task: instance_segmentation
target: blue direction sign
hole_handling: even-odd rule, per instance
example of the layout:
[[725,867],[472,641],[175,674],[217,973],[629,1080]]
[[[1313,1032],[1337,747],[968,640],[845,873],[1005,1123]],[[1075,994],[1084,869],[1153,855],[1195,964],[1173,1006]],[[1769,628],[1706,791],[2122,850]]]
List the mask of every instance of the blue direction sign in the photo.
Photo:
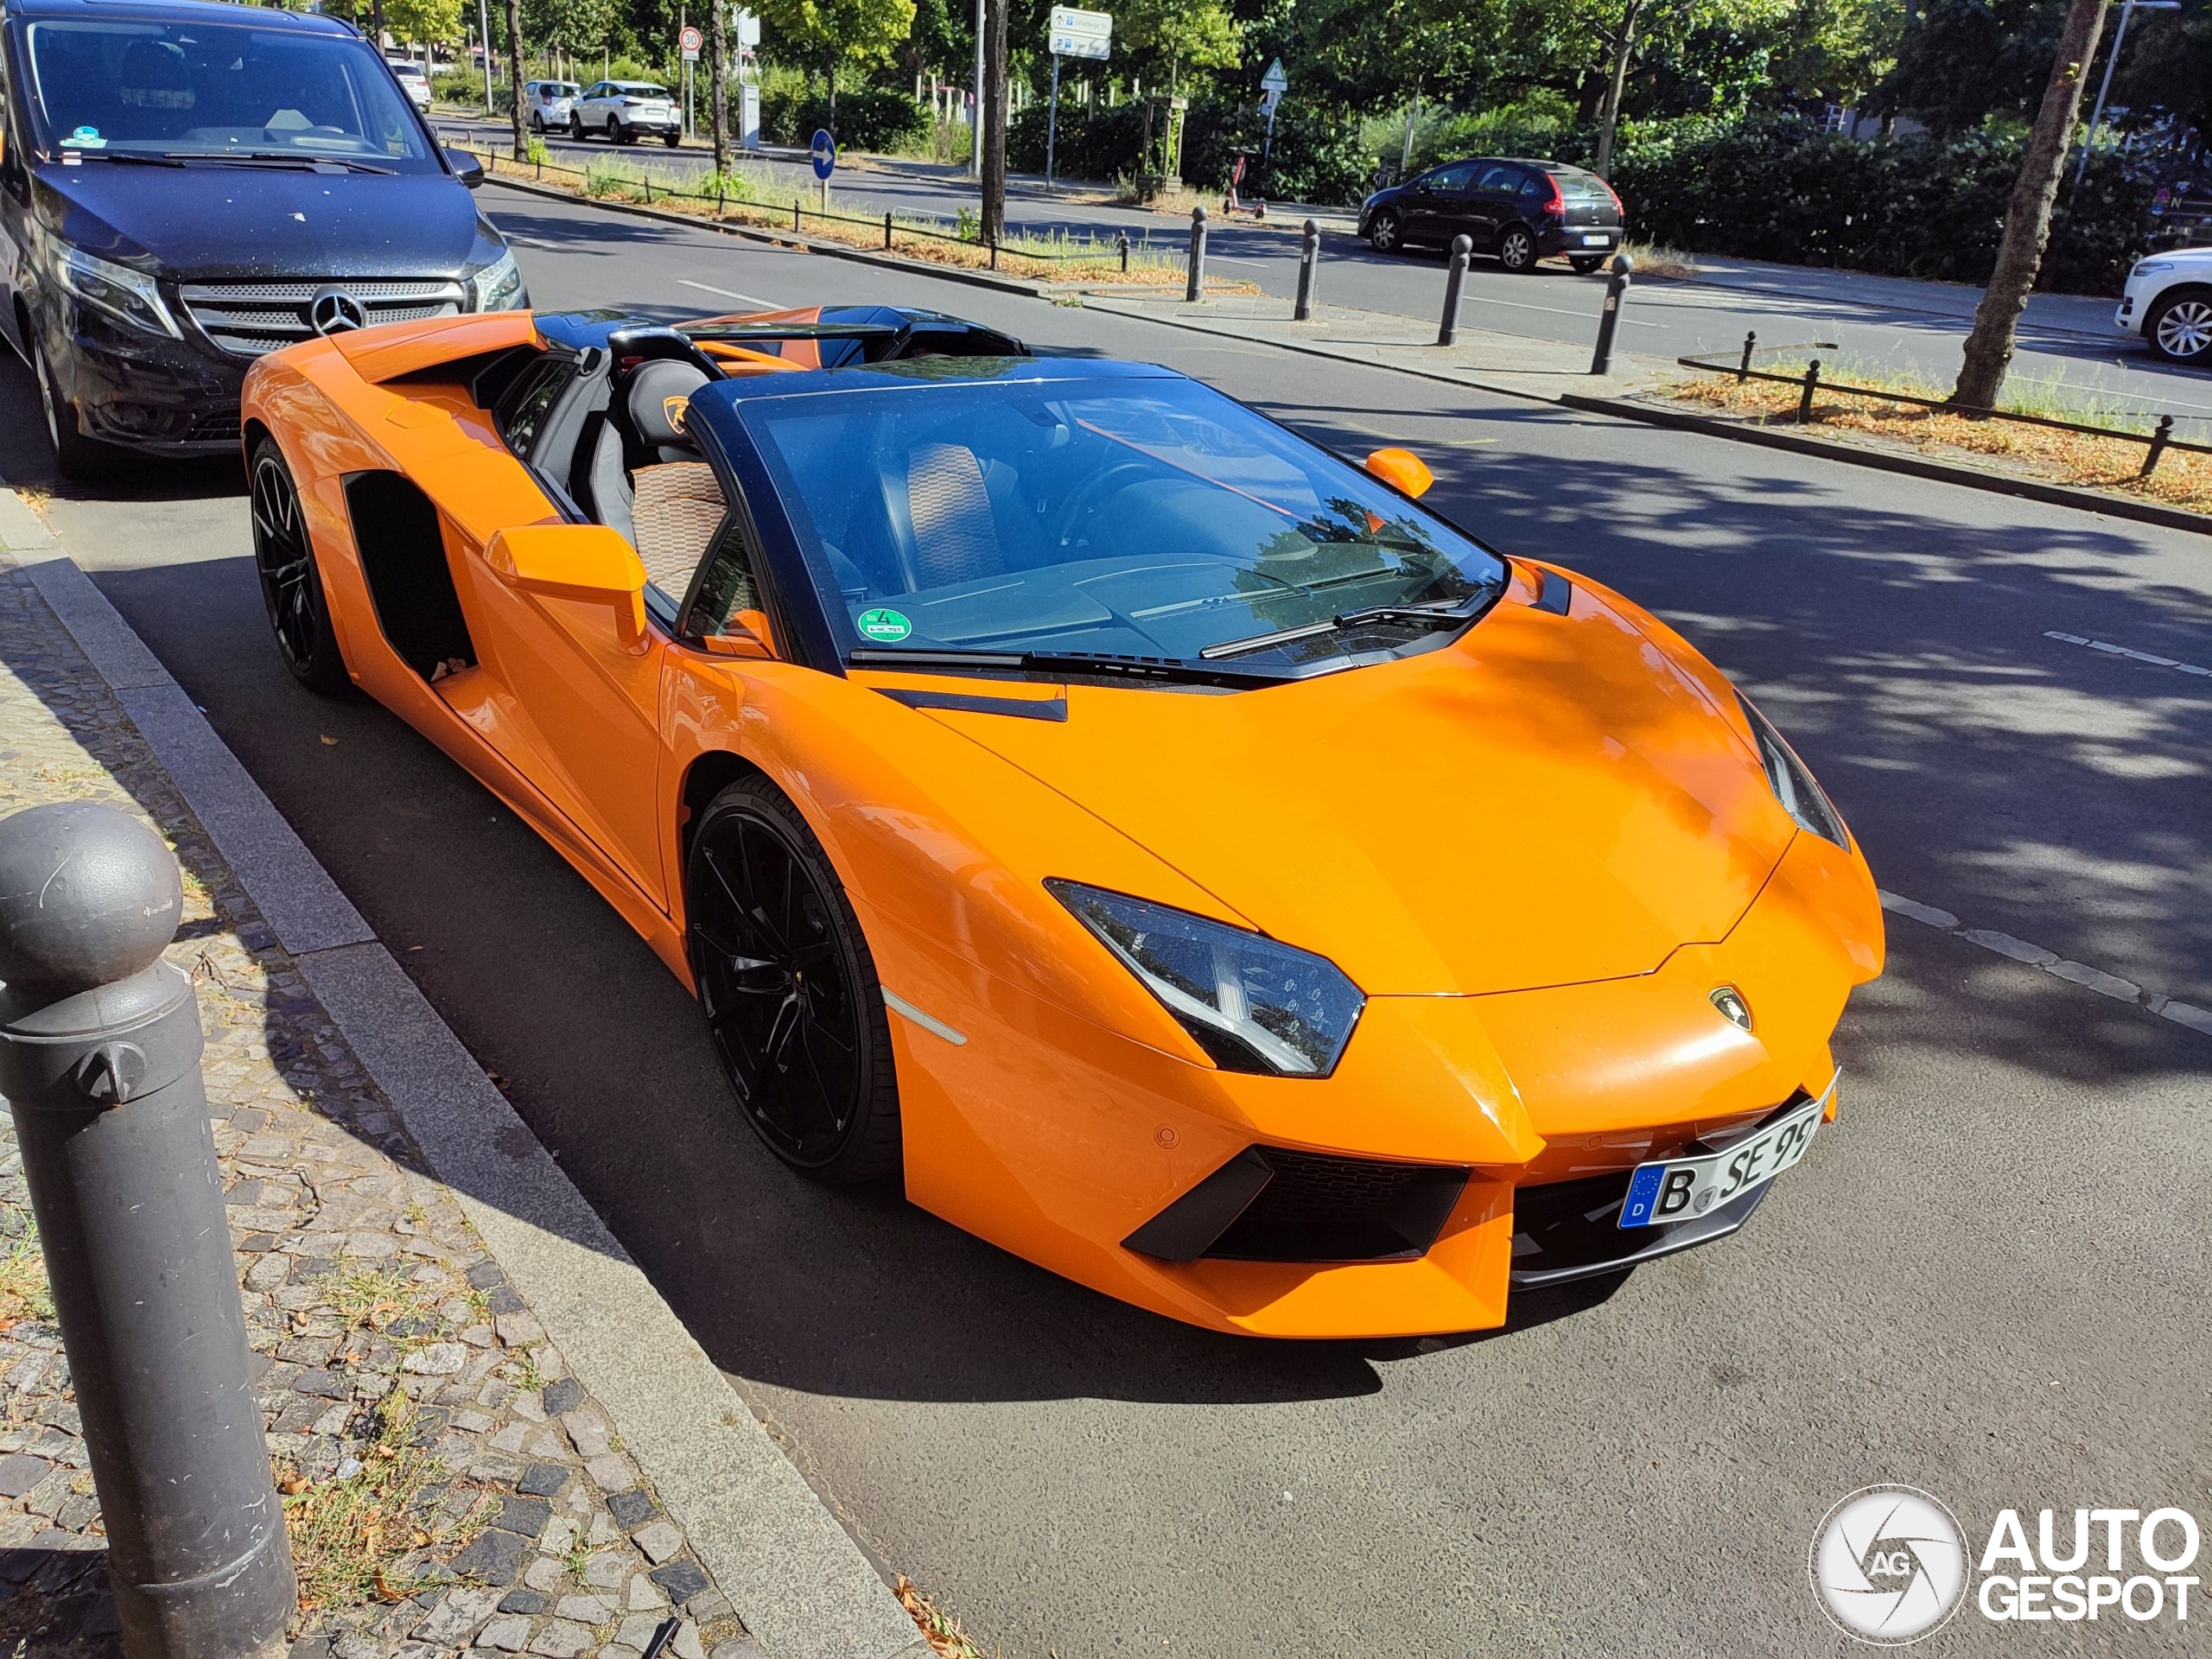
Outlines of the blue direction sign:
[[836,148],[831,135],[826,129],[817,129],[812,137],[810,152],[811,164],[817,179],[827,181],[836,162]]

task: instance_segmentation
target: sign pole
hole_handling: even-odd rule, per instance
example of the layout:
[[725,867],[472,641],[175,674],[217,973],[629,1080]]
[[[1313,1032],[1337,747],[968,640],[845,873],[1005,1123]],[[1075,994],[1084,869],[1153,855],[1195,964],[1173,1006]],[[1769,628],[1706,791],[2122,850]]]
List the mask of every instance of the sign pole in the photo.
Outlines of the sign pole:
[[971,113],[971,173],[980,181],[983,171],[983,120],[985,90],[985,37],[986,29],[985,0],[975,0],[975,54],[973,86],[974,100]]
[[1057,107],[1059,82],[1060,54],[1055,51],[1052,55],[1051,100],[1048,113],[1048,140],[1046,180],[1048,188],[1053,184],[1056,153]]

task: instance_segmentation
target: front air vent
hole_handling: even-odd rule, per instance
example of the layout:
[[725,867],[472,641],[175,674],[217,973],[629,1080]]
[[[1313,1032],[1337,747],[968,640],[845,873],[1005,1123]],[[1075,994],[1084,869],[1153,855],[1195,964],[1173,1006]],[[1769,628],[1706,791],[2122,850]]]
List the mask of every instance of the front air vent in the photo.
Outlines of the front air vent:
[[1406,1260],[1424,1255],[1440,1232],[1471,1176],[1469,1166],[1413,1164],[1339,1157],[1277,1147],[1252,1147],[1223,1166],[1125,1240],[1125,1248],[1163,1260],[1227,1259],[1319,1263]]

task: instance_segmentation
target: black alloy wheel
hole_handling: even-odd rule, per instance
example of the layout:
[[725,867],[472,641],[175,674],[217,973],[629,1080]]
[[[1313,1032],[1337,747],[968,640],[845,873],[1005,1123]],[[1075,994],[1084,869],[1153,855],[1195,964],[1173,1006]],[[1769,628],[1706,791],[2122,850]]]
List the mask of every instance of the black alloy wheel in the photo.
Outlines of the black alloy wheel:
[[[84,482],[101,478],[110,471],[117,453],[109,446],[84,435],[75,408],[63,400],[48,364],[45,348],[34,339],[30,355],[49,438],[55,456],[56,470],[64,480]],[[23,330],[28,336],[32,333],[27,322]]]
[[610,143],[616,145],[624,145],[632,142],[631,136],[614,116],[609,115],[607,124],[607,132]]
[[1403,245],[1402,225],[1399,215],[1392,209],[1385,208],[1377,211],[1370,225],[1369,239],[1373,250],[1382,254],[1400,251]]
[[301,510],[296,486],[274,440],[264,436],[255,447],[251,464],[250,498],[256,566],[271,629],[281,657],[295,678],[312,690],[328,696],[344,691],[350,683],[329,619],[328,608]]
[[580,114],[572,111],[570,121],[571,137],[575,142],[582,143],[588,137],[587,131]]
[[828,857],[788,799],[765,779],[753,777],[722,790],[700,817],[687,858],[688,949],[702,1007],[727,1080],[747,1120],[774,1154],[795,1169],[827,1184],[851,1184],[889,1176],[900,1166],[900,1123],[887,1011],[866,939]]
[[1598,271],[1605,263],[1604,256],[1578,256],[1570,257],[1569,264],[1572,270],[1578,275],[1589,275]]
[[1503,233],[1498,246],[1498,257],[1502,265],[1509,272],[1523,273],[1534,270],[1538,258],[1535,239],[1526,226],[1516,225],[1510,227]]

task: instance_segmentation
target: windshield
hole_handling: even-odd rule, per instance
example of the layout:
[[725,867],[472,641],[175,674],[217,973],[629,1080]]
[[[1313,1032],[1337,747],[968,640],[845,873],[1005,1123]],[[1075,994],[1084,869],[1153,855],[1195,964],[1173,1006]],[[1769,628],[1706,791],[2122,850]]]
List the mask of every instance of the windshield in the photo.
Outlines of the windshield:
[[[1389,607],[1460,606],[1496,594],[1505,579],[1500,559],[1371,478],[1194,381],[1163,378],[918,384],[905,388],[749,400],[740,406],[771,467],[847,650],[1106,652],[1196,660],[1208,649],[1318,625],[1319,634],[1236,653],[1239,665],[1288,667],[1356,650],[1401,650],[1433,635],[1431,628],[1332,630],[1333,618]],[[882,365],[871,372],[929,373],[928,361]]]
[[29,26],[29,43],[34,108],[43,128],[42,148],[187,156],[248,153],[360,160],[406,172],[442,171],[416,118],[380,57],[362,40],[242,25],[41,20]]

